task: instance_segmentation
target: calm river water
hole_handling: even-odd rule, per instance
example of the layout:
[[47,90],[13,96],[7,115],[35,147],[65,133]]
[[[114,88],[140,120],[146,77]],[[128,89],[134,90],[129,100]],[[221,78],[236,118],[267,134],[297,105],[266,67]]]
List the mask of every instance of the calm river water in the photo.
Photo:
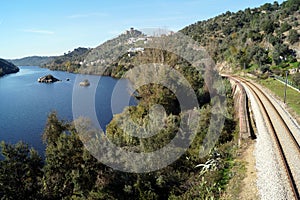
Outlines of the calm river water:
[[[52,70],[36,67],[21,67],[18,73],[5,76],[0,78],[0,141],[5,141],[11,143],[15,143],[19,141],[23,141],[38,150],[42,155],[45,147],[42,142],[41,136],[47,119],[47,115],[53,110],[57,111],[59,118],[67,120],[73,120],[72,105],[72,95],[74,87],[80,87],[75,83],[76,77],[77,79],[99,80],[99,76],[85,75],[78,75],[70,73],[58,71],[50,71]],[[111,103],[111,98],[114,87],[118,80],[110,77],[101,77],[96,90],[95,97],[95,108],[101,127],[104,127],[111,121],[113,114],[122,112],[125,106],[137,104],[133,98],[129,98],[129,81],[122,79],[120,84],[123,90],[118,90],[117,99],[114,99],[114,109],[112,114]],[[50,84],[40,83],[37,82],[38,77],[50,74],[63,81]],[[81,87],[82,90],[90,90],[92,87]],[[130,99],[130,102],[124,102],[124,99]],[[67,77],[70,81],[66,81]]]

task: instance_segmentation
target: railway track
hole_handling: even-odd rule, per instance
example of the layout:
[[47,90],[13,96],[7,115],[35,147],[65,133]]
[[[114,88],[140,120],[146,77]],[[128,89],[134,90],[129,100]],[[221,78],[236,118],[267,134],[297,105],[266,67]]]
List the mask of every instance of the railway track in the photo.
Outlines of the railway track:
[[[268,96],[255,84],[245,79],[239,77],[229,76],[227,77],[246,86],[252,93],[259,104],[267,126],[275,142],[276,147],[278,151],[292,192],[295,199],[300,199],[300,193],[299,195],[300,187],[300,169],[299,171],[300,163],[300,149],[299,140],[295,134],[299,134],[300,130],[293,132],[289,125],[282,116]],[[293,155],[290,153],[293,152]]]

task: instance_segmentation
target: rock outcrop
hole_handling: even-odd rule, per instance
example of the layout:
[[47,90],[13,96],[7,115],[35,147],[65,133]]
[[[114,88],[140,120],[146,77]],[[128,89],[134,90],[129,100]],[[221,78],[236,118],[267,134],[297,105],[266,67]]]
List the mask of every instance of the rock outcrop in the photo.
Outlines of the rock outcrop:
[[50,75],[48,75],[38,78],[38,82],[43,83],[53,83],[59,81],[60,81],[60,80],[49,74]]
[[86,87],[90,85],[90,82],[86,79],[78,84],[81,86],[85,86]]

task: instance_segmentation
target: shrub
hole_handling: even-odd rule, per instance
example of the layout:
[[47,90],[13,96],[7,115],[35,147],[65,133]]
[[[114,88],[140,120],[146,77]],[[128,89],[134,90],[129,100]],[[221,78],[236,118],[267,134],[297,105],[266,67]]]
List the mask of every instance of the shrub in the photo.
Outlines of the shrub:
[[281,32],[282,33],[287,31],[291,29],[293,27],[291,25],[286,22],[284,22],[281,26],[280,30]]
[[293,29],[289,31],[289,34],[288,39],[291,44],[293,44],[299,41],[299,36],[300,36],[296,30]]
[[299,87],[300,87],[300,73],[299,72],[295,74],[294,74],[292,78],[293,82]]

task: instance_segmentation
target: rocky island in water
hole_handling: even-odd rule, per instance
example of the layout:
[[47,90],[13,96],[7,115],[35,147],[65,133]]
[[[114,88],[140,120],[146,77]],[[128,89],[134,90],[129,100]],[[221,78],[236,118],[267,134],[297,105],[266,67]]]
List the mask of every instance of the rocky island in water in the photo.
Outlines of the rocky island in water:
[[82,86],[86,87],[90,85],[90,82],[86,79],[79,83],[80,86]]
[[43,83],[53,83],[58,81],[62,81],[56,78],[50,74],[39,78],[38,77],[38,82]]

